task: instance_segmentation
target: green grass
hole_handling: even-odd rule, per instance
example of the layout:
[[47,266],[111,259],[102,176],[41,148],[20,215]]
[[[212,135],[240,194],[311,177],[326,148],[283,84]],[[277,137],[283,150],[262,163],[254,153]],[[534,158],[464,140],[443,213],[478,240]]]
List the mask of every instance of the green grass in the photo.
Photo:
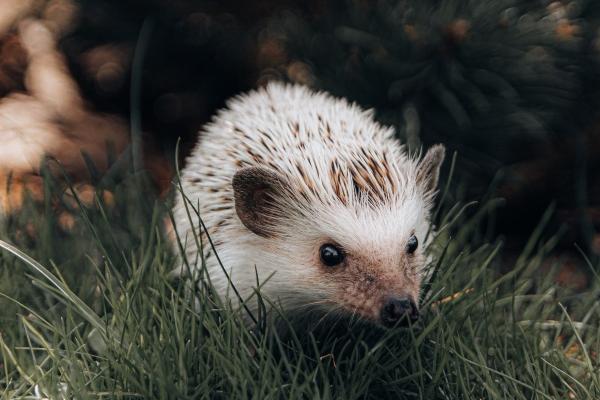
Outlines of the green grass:
[[[437,220],[442,228],[432,244],[434,278],[424,287],[423,318],[410,329],[384,330],[354,321],[329,321],[310,331],[299,321],[280,322],[277,330],[270,318],[256,327],[244,326],[242,313],[216,297],[208,283],[191,289],[183,282],[173,281],[168,275],[177,263],[161,230],[166,207],[153,197],[141,178],[132,176],[101,184],[114,191],[116,207],[108,209],[99,198],[96,206],[76,209],[79,222],[74,232],[64,235],[56,226],[52,203],[28,207],[4,224],[3,239],[16,243],[26,254],[3,249],[0,260],[0,319],[0,393],[6,398],[32,398],[36,391],[51,399],[71,398],[267,399],[405,399],[595,399],[600,398],[600,380],[597,357],[599,338],[598,278],[586,293],[576,293],[554,286],[551,273],[540,273],[540,267],[557,238],[541,241],[546,215],[520,256],[511,262],[489,229],[497,202],[486,200],[463,213],[465,204],[447,197]],[[24,238],[19,229],[27,222],[34,223],[35,238]],[[61,198],[57,185],[48,182],[47,198]]]

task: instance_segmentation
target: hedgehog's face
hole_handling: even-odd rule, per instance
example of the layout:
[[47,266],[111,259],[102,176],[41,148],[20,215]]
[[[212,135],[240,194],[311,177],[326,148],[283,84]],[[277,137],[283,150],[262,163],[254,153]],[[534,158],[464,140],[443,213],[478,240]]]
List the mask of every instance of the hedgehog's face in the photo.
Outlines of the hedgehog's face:
[[418,318],[418,304],[422,273],[425,261],[424,248],[425,237],[429,228],[428,217],[429,212],[419,197],[416,195],[399,204],[392,204],[375,209],[365,208],[358,213],[353,210],[338,209],[333,212],[342,217],[337,221],[325,212],[321,214],[323,223],[310,230],[312,246],[307,242],[303,251],[312,251],[311,266],[331,290],[328,294],[329,299],[334,306],[338,306],[347,313],[388,326],[403,325]]
[[324,244],[319,247],[317,267],[334,288],[331,294],[331,299],[335,305],[339,305],[346,311],[366,319],[377,322],[389,327],[400,323],[405,326],[409,321],[415,322],[419,314],[417,303],[418,303],[421,280],[421,274],[424,258],[420,249],[416,231],[407,234],[387,235],[390,239],[381,244],[376,244],[365,234],[361,235],[357,234],[354,238],[342,238],[337,241],[330,239],[323,239]]
[[425,199],[436,186],[440,165],[443,159],[443,147],[434,152],[430,151],[419,165],[415,175],[415,189],[410,194],[373,207],[366,203],[361,207],[350,207],[346,204],[304,204],[300,207],[289,206],[301,201],[289,179],[272,170],[260,167],[243,168],[236,174],[233,181],[236,210],[241,222],[257,236],[257,246],[261,246],[262,257],[274,272],[283,268],[291,269],[285,274],[285,280],[278,281],[282,293],[294,292],[294,298],[305,300],[306,304],[320,304],[328,311],[356,316],[388,327],[405,324],[418,318],[418,304],[422,272],[425,261],[423,252],[425,237],[429,228],[429,202]]

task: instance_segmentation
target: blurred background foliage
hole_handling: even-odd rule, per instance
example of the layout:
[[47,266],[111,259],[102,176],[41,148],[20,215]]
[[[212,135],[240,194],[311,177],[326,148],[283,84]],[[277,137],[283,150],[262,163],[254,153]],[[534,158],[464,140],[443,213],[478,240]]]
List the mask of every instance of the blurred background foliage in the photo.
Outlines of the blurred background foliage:
[[[39,188],[39,160],[44,152],[59,160],[77,183],[97,185],[129,146],[129,130],[141,130],[145,167],[153,178],[158,193],[168,194],[172,177],[176,142],[181,137],[181,161],[190,149],[202,124],[230,97],[274,79],[300,83],[350,99],[375,110],[378,119],[395,127],[412,152],[441,141],[458,154],[454,195],[478,199],[491,188],[493,194],[506,200],[490,228],[506,237],[507,249],[521,247],[548,205],[556,202],[553,227],[567,226],[559,248],[567,266],[575,262],[575,241],[592,257],[600,255],[600,147],[598,108],[600,100],[600,4],[592,0],[555,1],[539,0],[310,0],[306,1],[112,0],[1,0],[0,13],[0,139],[5,143],[17,143],[0,155],[5,183],[18,183],[24,187]],[[3,192],[3,208],[17,209],[21,197],[14,188]],[[89,173],[89,165],[94,165],[95,177]]]
[[[161,238],[171,187],[179,138],[179,161],[184,162],[201,128],[230,97],[273,80],[295,82],[343,96],[375,110],[378,120],[393,125],[411,152],[441,142],[457,155],[455,172],[436,221],[443,227],[435,251],[441,254],[439,274],[428,289],[435,296],[419,336],[388,343],[363,358],[361,345],[344,357],[331,357],[335,385],[324,385],[330,392],[384,398],[449,389],[442,398],[485,397],[485,392],[527,397],[528,391],[572,398],[598,397],[597,279],[592,278],[600,257],[600,113],[600,3],[594,0],[553,1],[537,0],[228,0],[0,0],[0,237],[14,243],[50,269],[102,318],[123,330],[135,345],[122,354],[119,342],[99,364],[94,338],[66,300],[12,257],[0,253],[0,351],[7,357],[6,343],[30,343],[30,326],[43,322],[34,309],[58,324],[41,328],[51,337],[52,368],[29,358],[27,347],[15,347],[25,365],[35,362],[32,375],[56,388],[55,379],[71,379],[71,390],[82,388],[104,394],[107,387],[154,394],[209,393],[226,398],[227,390],[245,395],[271,388],[310,393],[320,387],[288,385],[292,375],[314,383],[313,371],[329,364],[328,341],[313,354],[291,346],[289,363],[269,358],[271,346],[259,347],[227,312],[199,314],[190,311],[166,278],[174,260]],[[0,387],[10,381],[28,393],[27,373],[16,371],[0,378]],[[462,212],[471,198],[483,204]],[[575,243],[592,259],[587,266]],[[1,362],[3,372],[20,364]],[[346,349],[344,336],[330,336]],[[10,297],[32,307],[25,310]]]

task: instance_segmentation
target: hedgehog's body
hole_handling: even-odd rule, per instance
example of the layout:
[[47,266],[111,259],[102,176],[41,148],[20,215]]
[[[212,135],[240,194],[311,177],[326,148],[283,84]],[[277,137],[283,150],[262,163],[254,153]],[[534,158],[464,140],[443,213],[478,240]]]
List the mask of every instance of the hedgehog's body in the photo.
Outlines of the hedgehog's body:
[[[390,129],[375,123],[372,114],[342,100],[301,87],[272,84],[266,88],[233,99],[202,132],[182,174],[182,189],[189,201],[187,212],[183,196],[179,195],[174,211],[176,228],[190,264],[197,260],[198,250],[193,231],[200,232],[197,217],[192,209],[196,207],[207,228],[222,263],[242,297],[251,297],[257,284],[256,273],[262,283],[261,293],[281,304],[286,311],[320,309],[325,311],[354,313],[366,319],[392,324],[407,313],[415,316],[424,257],[416,240],[424,238],[429,227],[429,210],[443,153],[441,145],[432,149],[421,162],[408,156]],[[208,271],[212,282],[220,294],[236,302],[226,276],[205,239],[204,249]]]

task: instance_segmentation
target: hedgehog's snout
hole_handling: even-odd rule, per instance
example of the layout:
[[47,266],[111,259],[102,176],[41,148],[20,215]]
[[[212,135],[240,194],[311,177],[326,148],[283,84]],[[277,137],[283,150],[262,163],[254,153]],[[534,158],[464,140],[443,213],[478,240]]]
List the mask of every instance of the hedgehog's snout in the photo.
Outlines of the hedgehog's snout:
[[381,323],[385,326],[389,328],[399,325],[404,326],[417,321],[419,317],[419,312],[416,303],[411,299],[407,297],[391,297],[386,300],[381,308],[380,317]]

